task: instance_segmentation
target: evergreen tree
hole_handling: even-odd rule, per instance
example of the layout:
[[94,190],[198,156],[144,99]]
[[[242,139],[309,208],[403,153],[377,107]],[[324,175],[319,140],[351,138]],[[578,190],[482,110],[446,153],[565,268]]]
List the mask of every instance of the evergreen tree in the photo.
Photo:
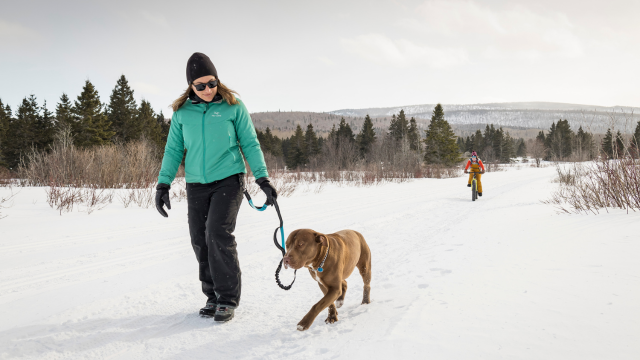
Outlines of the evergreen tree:
[[3,104],[0,99],[0,166],[7,167],[8,165],[6,158],[7,144],[9,130],[12,114],[10,107]]
[[476,151],[479,157],[483,157],[484,156],[483,151],[486,146],[485,145],[485,140],[482,134],[481,130],[477,130],[475,134],[472,137],[471,146],[466,150],[469,151]]
[[48,149],[53,142],[56,130],[56,123],[54,114],[47,109],[46,101],[44,101],[43,105],[40,110],[42,115],[36,117],[35,132],[35,137],[36,135],[35,144],[37,149],[42,150]]
[[566,159],[572,154],[573,150],[572,146],[574,139],[574,134],[567,120],[560,120],[556,123],[552,123],[551,127],[545,139],[545,146],[548,151],[548,157],[551,158]]
[[356,140],[360,151],[361,157],[368,153],[372,145],[376,140],[376,135],[374,130],[372,121],[369,115],[367,114],[364,121],[361,131],[357,136]]
[[595,146],[592,134],[584,131],[581,126],[580,126],[574,138],[574,143],[573,147],[574,149],[574,153],[577,153],[578,160],[589,160],[594,158],[595,154]]
[[442,164],[451,166],[461,161],[460,154],[456,141],[456,137],[450,125],[444,118],[444,112],[441,104],[437,104],[434,109],[428,129],[426,130],[425,147],[425,154],[424,159],[427,164]]
[[510,163],[512,158],[515,157],[516,153],[515,143],[513,137],[512,139],[510,135],[507,131],[503,136],[501,150],[500,161],[503,163]]
[[341,118],[338,129],[336,133],[339,142],[340,141],[347,141],[353,143],[355,140],[354,134],[350,126],[346,122],[344,118]]
[[[124,75],[121,75],[110,96],[110,102],[107,109],[108,119],[111,124],[112,129],[115,133],[115,138],[125,142],[139,139],[142,134],[148,132],[145,128],[146,124],[140,123],[141,118],[138,114],[138,109],[135,100],[133,96],[134,92],[130,87],[127,80]],[[142,116],[145,120],[150,115],[146,114]]]
[[[637,125],[630,141],[629,147],[630,147],[629,151],[631,156],[634,158],[639,158],[640,156],[640,120],[637,124]],[[0,102],[0,106],[1,108],[1,104]]]
[[422,149],[419,132],[415,118],[411,117],[409,124],[407,135],[409,143],[410,149],[420,153]]
[[542,142],[543,143],[547,142],[546,141],[546,139],[543,131],[540,131],[536,137],[536,140],[538,140]]
[[[496,134],[496,130],[493,124],[489,124],[491,125],[486,125],[485,131],[483,137],[484,143],[481,148],[476,150],[478,154],[482,153],[482,156],[488,161],[492,161],[496,160],[497,156],[494,150],[496,146],[495,145],[496,141],[494,141]],[[480,150],[481,152],[477,151]]]
[[615,158],[614,153],[615,153],[614,146],[613,135],[611,131],[611,129],[607,129],[607,131],[602,141],[602,150],[606,156],[610,159]]
[[290,139],[289,147],[286,161],[288,168],[294,169],[304,165],[308,162],[305,152],[305,137],[302,128],[298,123],[294,135]]
[[616,153],[614,155],[618,158],[620,158],[624,156],[625,149],[624,140],[619,130],[616,135],[615,145],[615,149]]
[[38,131],[37,126],[40,121],[39,108],[34,95],[30,95],[29,98],[24,98],[17,110],[15,119],[10,119],[8,130],[6,135],[5,152],[5,157],[7,165],[11,168],[16,168],[20,163],[21,156],[32,149],[42,150],[38,143]]
[[469,152],[469,153],[474,150],[475,135],[473,133],[471,136],[467,136],[466,141],[465,139],[464,145],[463,152]]
[[494,155],[500,162],[504,162],[505,158],[508,156],[505,152],[504,148],[506,144],[505,139],[505,135],[503,130],[500,126],[500,128],[495,130],[493,137],[493,143],[492,141]]
[[102,111],[102,105],[97,91],[90,81],[86,80],[83,90],[75,102],[72,112],[76,118],[75,139],[76,145],[81,146],[89,146],[106,144],[110,142],[115,133],[110,130],[110,123],[105,115]]
[[160,149],[164,150],[167,141],[168,135],[170,128],[171,121],[170,118],[167,122],[161,110],[156,119],[156,121],[160,129]]
[[75,122],[74,117],[72,113],[72,105],[67,95],[63,93],[58,104],[57,103],[55,115],[57,131],[59,131],[63,128],[67,128],[72,129],[75,127]]
[[[632,142],[636,148],[640,149],[640,121],[638,121],[633,135]],[[0,103],[0,108],[1,106],[1,101]]]
[[318,142],[318,138],[311,123],[309,123],[306,130],[304,135],[305,141],[305,146],[304,150],[305,154],[306,162],[312,157],[318,155],[320,152],[320,148]]
[[397,141],[399,141],[407,137],[409,130],[409,123],[406,118],[405,111],[401,109],[397,117],[393,116],[392,121],[389,128],[389,133],[391,137]]
[[519,157],[525,158],[527,155],[527,151],[524,139],[522,138],[521,137],[518,141],[517,149],[516,152],[516,156]]
[[141,103],[140,107],[136,115],[135,123],[139,124],[141,128],[141,134],[136,138],[129,138],[129,140],[134,140],[140,138],[140,136],[143,136],[158,146],[161,146],[162,142],[161,141],[162,134],[161,133],[162,130],[160,124],[158,124],[157,116],[151,106],[149,102],[143,99]]
[[[458,137],[457,140],[457,144],[461,153],[464,153],[466,150],[466,144],[464,139],[462,138],[464,137]],[[469,143],[469,137],[467,137],[467,143]]]

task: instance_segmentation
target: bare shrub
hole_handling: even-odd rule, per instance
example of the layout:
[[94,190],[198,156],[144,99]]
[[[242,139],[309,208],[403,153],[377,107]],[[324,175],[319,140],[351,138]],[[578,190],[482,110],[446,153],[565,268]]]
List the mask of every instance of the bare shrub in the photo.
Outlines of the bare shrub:
[[556,169],[558,176],[555,180],[561,185],[552,195],[550,199],[543,201],[543,203],[554,205],[561,211],[567,213],[590,213],[597,214],[602,209],[616,208],[635,211],[640,210],[640,166],[637,160],[628,157],[620,160],[610,160],[602,159],[589,163],[566,165],[557,165]]
[[150,207],[153,203],[153,190],[161,164],[159,151],[155,145],[145,139],[124,144],[114,144],[85,148],[78,148],[73,145],[70,129],[65,129],[58,134],[54,143],[48,152],[30,151],[22,161],[18,171],[22,186],[47,186],[47,203],[61,213],[71,211],[74,207],[84,205],[88,214],[113,201],[114,189],[129,189],[128,195],[118,195],[126,207],[133,202],[142,207]]
[[462,175],[462,167],[447,167],[440,165],[427,165],[423,170],[423,176],[426,178],[438,178],[436,179],[451,178],[458,177]]
[[34,150],[28,153],[23,160],[19,169],[20,178],[25,180],[25,186],[48,186],[53,183],[58,185],[79,187],[94,186],[105,189],[132,188],[145,188],[155,183],[160,166],[160,154],[156,146],[144,139],[123,144],[114,144],[85,148],[78,148],[72,144],[70,132],[65,130],[58,135],[49,152],[38,152]]

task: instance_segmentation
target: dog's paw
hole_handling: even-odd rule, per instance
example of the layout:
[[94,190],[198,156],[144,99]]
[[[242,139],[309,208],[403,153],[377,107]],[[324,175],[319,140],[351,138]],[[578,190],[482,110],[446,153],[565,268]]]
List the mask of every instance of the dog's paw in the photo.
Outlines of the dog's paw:
[[297,324],[297,330],[299,331],[303,331],[308,330],[311,324],[309,323],[307,323],[303,320]]
[[338,321],[338,319],[337,315],[329,315],[325,321],[326,324],[332,324]]
[[336,308],[338,308],[342,307],[344,303],[344,299],[338,299],[340,300],[336,300],[335,303]]

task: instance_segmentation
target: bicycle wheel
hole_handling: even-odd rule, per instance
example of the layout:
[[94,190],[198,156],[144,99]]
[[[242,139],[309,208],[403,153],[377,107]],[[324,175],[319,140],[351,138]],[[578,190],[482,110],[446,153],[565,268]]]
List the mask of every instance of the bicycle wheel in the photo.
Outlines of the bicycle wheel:
[[472,201],[476,201],[477,197],[476,179],[474,178],[472,181]]

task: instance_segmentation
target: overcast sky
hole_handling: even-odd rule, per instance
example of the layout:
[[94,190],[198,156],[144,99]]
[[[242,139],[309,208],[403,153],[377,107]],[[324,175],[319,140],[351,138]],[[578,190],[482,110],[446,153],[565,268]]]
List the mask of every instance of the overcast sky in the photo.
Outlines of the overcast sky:
[[286,110],[330,111],[345,108],[382,107],[429,103],[462,104],[493,102],[546,101],[610,106],[617,105],[640,106],[640,1],[538,0],[462,0],[395,1],[391,0],[341,1],[138,1],[57,1],[0,0],[0,99],[15,110],[23,97],[34,94],[52,110],[63,92],[75,100],[87,78],[95,85],[105,103],[121,73],[127,76],[138,100],[146,98],[156,110],[171,115],[168,105],[186,89],[185,65],[192,52],[203,52],[211,58],[222,82],[239,92],[251,112]]

